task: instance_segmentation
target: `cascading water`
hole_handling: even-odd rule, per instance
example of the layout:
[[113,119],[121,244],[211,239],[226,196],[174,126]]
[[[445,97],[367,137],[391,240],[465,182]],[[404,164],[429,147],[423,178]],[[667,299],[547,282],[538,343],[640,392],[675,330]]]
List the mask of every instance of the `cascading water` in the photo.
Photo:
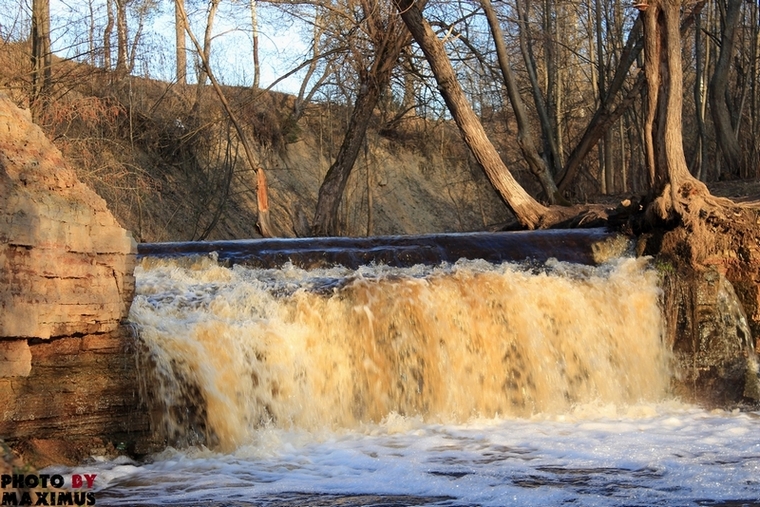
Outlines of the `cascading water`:
[[[379,422],[388,415],[419,416],[429,422],[460,423],[472,417],[529,416],[539,413],[563,413],[579,402],[628,403],[661,399],[669,383],[668,355],[663,345],[656,273],[643,267],[647,261],[626,259],[598,268],[556,262],[533,271],[514,265],[467,261],[431,268],[365,267],[353,272],[338,268],[306,271],[292,267],[276,270],[222,267],[210,258],[183,267],[174,261],[145,261],[138,271],[138,291],[130,315],[144,345],[154,378],[148,381],[165,410],[163,424],[169,437],[187,436],[189,423],[202,427],[206,444],[228,451],[250,441],[252,433],[263,426],[304,428],[350,428],[366,422]],[[200,421],[176,416],[189,410],[203,414]]]
[[72,472],[96,474],[98,505],[253,506],[481,506],[526,505],[643,506],[760,505],[760,414],[703,410],[669,398],[671,354],[665,341],[657,273],[642,259],[620,259],[595,267],[555,262],[523,265],[465,261],[429,267],[392,268],[385,266],[261,269],[225,265],[213,256],[174,260],[145,257],[136,273],[138,293],[129,316],[139,337],[144,390],[150,402],[156,428],[171,446],[142,465],[122,460],[89,463]]

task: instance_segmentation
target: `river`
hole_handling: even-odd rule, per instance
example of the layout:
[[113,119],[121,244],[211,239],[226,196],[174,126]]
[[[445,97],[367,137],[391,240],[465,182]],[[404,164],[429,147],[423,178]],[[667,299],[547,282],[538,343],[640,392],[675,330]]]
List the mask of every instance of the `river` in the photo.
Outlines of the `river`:
[[74,470],[96,473],[98,505],[324,506],[393,506],[416,505],[457,506],[549,505],[634,506],[760,505],[760,413],[711,411],[683,403],[670,395],[671,363],[663,332],[657,274],[644,259],[621,258],[596,267],[549,260],[539,264],[491,263],[479,260],[402,268],[380,265],[303,269],[288,264],[276,270],[221,264],[213,253],[193,260],[144,259],[136,272],[138,292],[129,317],[142,341],[143,388],[153,401],[157,426],[172,446],[144,463],[98,459]]

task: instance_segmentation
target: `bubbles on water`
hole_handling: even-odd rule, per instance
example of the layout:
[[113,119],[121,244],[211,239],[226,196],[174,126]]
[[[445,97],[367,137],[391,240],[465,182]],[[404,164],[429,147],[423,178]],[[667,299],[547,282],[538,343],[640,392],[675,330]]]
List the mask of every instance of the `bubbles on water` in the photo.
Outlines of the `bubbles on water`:
[[291,265],[275,270],[220,266],[210,258],[194,261],[144,261],[137,273],[137,293],[130,317],[139,334],[150,379],[144,382],[146,393],[156,401],[156,413],[168,414],[160,425],[170,441],[198,441],[228,449],[247,444],[258,429],[267,427],[340,428],[387,420],[390,414],[430,421],[455,422],[477,417],[512,415],[527,417],[541,412],[565,413],[577,404],[599,399],[607,403],[626,403],[663,397],[668,383],[668,357],[663,345],[656,274],[646,269],[646,260],[624,259],[596,268],[553,261],[541,266],[471,261],[406,268],[366,265],[354,271],[339,267],[306,271]]

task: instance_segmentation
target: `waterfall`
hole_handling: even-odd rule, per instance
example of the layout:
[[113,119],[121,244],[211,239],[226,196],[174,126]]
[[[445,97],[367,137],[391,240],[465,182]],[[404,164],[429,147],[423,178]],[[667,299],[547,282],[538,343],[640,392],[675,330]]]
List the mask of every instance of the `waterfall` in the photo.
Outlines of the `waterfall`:
[[431,267],[392,268],[385,266],[304,270],[288,264],[281,269],[255,269],[238,265],[227,268],[210,255],[192,260],[143,259],[137,270],[137,293],[129,317],[139,336],[145,396],[151,401],[156,426],[170,442],[206,444],[227,451],[249,442],[257,430],[266,427],[317,429],[351,428],[396,414],[442,423],[464,422],[474,417],[526,417],[542,413],[563,413],[578,404],[595,402],[621,404],[661,400],[670,382],[669,351],[665,347],[657,276],[644,259],[625,258],[595,267],[551,261],[541,265],[463,261]]

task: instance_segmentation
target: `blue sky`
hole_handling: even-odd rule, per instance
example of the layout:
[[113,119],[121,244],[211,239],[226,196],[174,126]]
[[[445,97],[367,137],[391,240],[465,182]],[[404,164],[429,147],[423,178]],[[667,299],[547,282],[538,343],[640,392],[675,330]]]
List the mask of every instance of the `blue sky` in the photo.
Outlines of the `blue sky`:
[[[212,68],[221,82],[232,85],[251,85],[253,77],[251,20],[247,2],[223,0],[215,21],[211,60]],[[261,75],[261,87],[267,87],[276,79],[300,64],[308,55],[308,27],[292,17],[285,16],[276,8],[262,4],[259,8],[259,32]],[[144,28],[134,74],[168,81],[173,79],[175,72],[174,14],[172,1],[162,0]],[[58,56],[69,58],[82,57],[88,50],[90,7],[88,3],[69,0],[51,0],[51,21],[53,48]],[[7,9],[0,9],[0,36],[17,40],[25,37],[28,32],[31,4],[29,0],[7,0],[14,5]],[[207,3],[188,0],[187,8],[197,38],[202,39],[205,23]],[[97,43],[102,47],[102,33],[106,17],[104,0],[93,0]],[[275,89],[288,92],[297,91],[302,75],[297,75],[277,85]],[[194,81],[193,56],[188,54],[188,79]],[[130,33],[137,28],[137,22],[130,18]],[[186,47],[193,48],[189,38]]]

